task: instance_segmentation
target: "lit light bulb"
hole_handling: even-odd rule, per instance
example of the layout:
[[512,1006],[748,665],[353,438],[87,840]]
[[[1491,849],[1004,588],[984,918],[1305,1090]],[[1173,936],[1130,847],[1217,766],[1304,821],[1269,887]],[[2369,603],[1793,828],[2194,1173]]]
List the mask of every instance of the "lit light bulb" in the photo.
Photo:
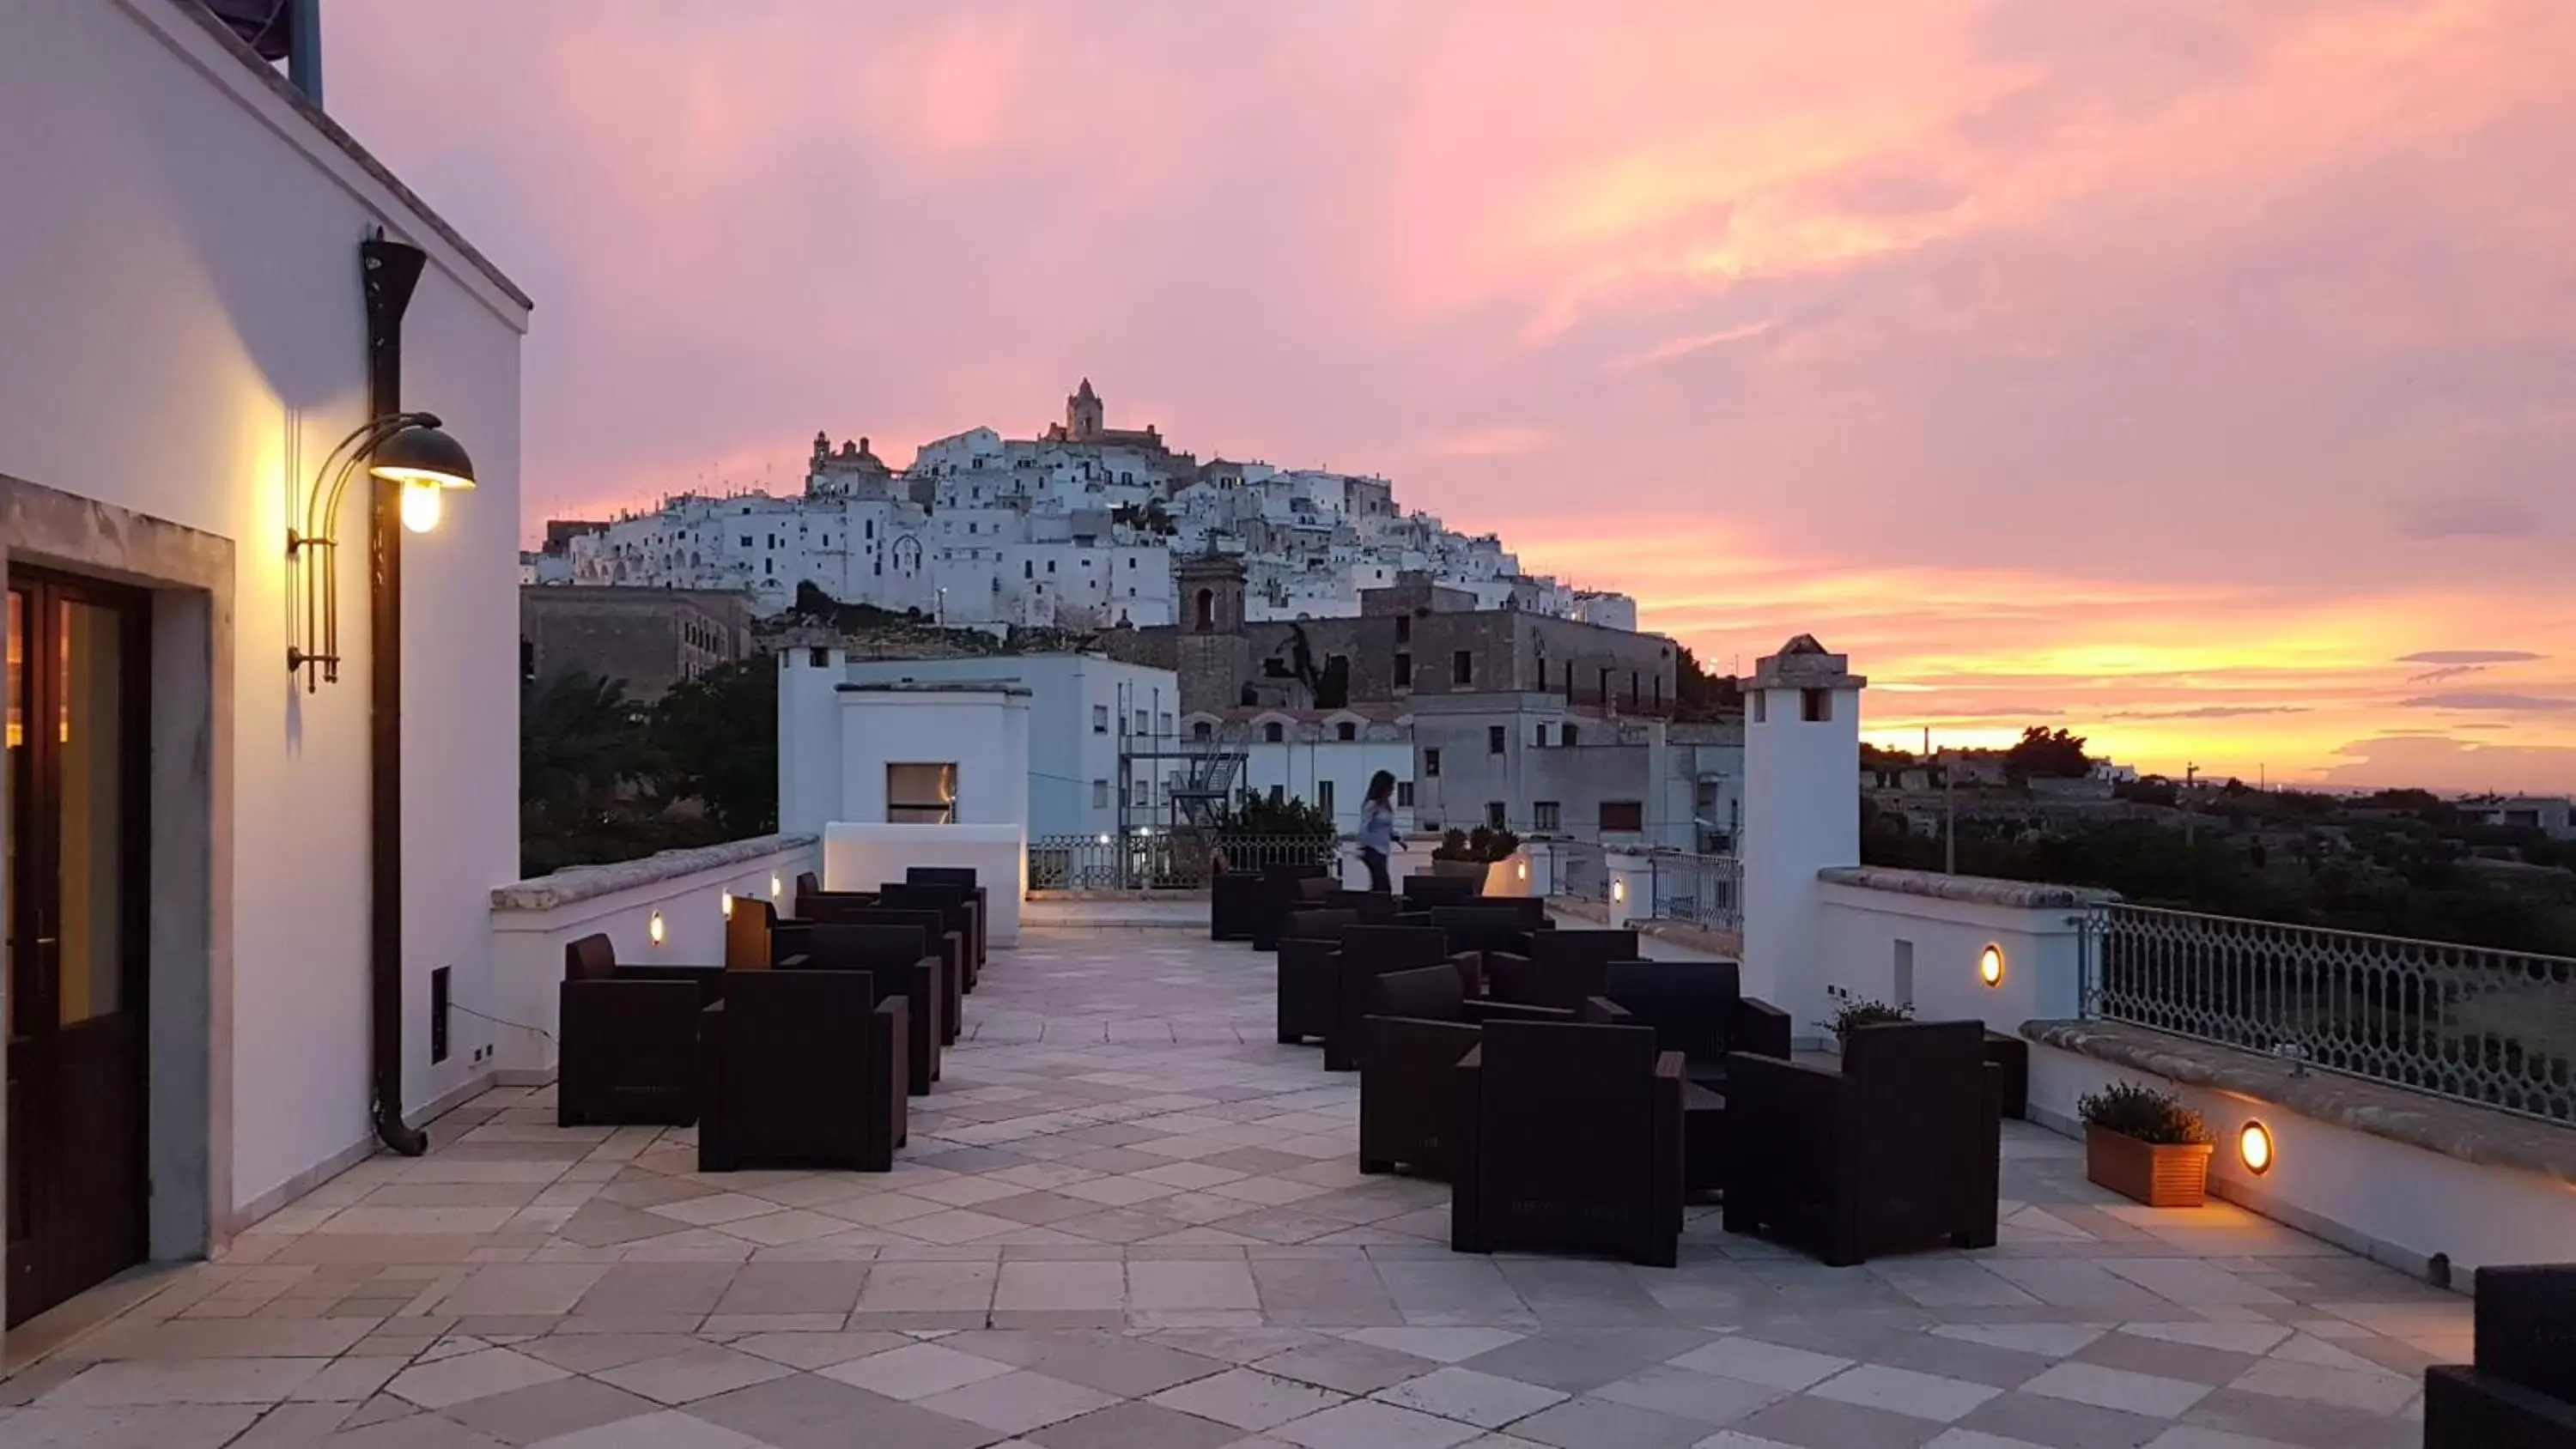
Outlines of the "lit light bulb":
[[773,899],[780,899],[783,895],[783,883],[780,877],[773,874],[770,883],[770,893]]
[[441,487],[433,481],[411,480],[402,485],[399,503],[400,516],[405,527],[413,533],[427,533],[436,528],[442,513]]
[[721,900],[721,911],[724,918],[730,920],[734,913],[734,894],[728,890],[722,893]]
[[2249,1121],[2240,1129],[2239,1144],[2240,1158],[2248,1171],[2259,1176],[2269,1171],[2274,1159],[2274,1146],[2270,1132],[2262,1123]]
[[648,924],[648,937],[652,945],[659,947],[665,941],[665,925],[662,915],[658,910],[651,914]]
[[2004,956],[1999,946],[1989,943],[1981,951],[1978,964],[1979,975],[1984,984],[1990,987],[1999,986],[2004,974]]

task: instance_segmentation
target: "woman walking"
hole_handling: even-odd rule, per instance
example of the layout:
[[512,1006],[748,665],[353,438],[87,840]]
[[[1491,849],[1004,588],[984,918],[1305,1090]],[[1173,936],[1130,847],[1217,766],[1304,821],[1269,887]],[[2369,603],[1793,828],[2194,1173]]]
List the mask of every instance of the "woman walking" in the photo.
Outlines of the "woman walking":
[[1380,894],[1392,893],[1388,866],[1389,856],[1395,845],[1395,819],[1392,801],[1396,782],[1391,772],[1381,770],[1374,775],[1365,794],[1361,810],[1359,836],[1360,856],[1369,873],[1371,891]]

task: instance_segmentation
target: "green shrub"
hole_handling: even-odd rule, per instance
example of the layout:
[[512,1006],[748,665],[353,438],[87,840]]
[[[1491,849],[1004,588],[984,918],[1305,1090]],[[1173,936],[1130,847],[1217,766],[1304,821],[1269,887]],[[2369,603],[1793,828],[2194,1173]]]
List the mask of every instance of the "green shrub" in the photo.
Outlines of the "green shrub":
[[2155,1145],[2181,1145],[2207,1143],[2213,1140],[2199,1113],[2184,1106],[2172,1093],[2131,1082],[2120,1082],[2079,1098],[2078,1113],[2084,1123]]
[[1907,1022],[1914,1018],[1911,1005],[1894,1005],[1872,998],[1858,997],[1847,988],[1829,984],[1825,990],[1834,1006],[1829,1020],[1819,1024],[1832,1031],[1838,1040],[1846,1040],[1853,1030],[1870,1025]]

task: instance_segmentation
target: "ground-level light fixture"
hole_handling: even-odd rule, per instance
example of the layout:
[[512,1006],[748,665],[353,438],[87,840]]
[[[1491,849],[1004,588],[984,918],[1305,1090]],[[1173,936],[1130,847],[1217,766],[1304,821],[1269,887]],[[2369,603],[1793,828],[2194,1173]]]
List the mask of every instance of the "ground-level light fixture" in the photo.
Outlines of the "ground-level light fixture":
[[648,922],[648,937],[651,944],[657,947],[665,943],[666,929],[662,913],[657,910],[651,913]]
[[2240,1159],[2247,1170],[2254,1175],[2261,1176],[2269,1171],[2275,1159],[2275,1145],[2269,1128],[2258,1121],[2249,1120],[2239,1130],[2237,1144]]
[[1988,987],[2000,986],[2005,973],[2005,956],[1999,945],[1989,942],[1980,950],[1977,967],[1979,978]]
[[443,430],[440,418],[427,412],[398,412],[372,419],[348,435],[326,457],[309,496],[303,528],[288,530],[287,556],[300,565],[299,592],[304,603],[301,636],[288,650],[289,672],[306,671],[308,693],[322,682],[337,682],[339,661],[336,519],[349,484],[359,469],[401,489],[399,514],[408,530],[424,533],[437,525],[444,492],[476,487],[474,467],[464,448]]
[[1516,877],[1519,881],[1526,882],[1529,876],[1529,869],[1527,859],[1516,861]]

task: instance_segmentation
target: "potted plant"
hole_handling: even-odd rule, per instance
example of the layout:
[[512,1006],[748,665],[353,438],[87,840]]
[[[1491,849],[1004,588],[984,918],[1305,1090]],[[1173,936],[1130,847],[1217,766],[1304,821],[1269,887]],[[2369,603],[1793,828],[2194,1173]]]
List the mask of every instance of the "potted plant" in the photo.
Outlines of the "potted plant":
[[1870,1025],[1906,1022],[1913,1020],[1912,1005],[1892,1005],[1874,998],[1862,997],[1839,985],[1827,985],[1826,992],[1832,1004],[1832,1011],[1828,1019],[1817,1024],[1830,1031],[1837,1053],[1847,1041],[1851,1032]]
[[2125,1081],[2079,1098],[2078,1114],[2085,1125],[2087,1180],[2153,1208],[2199,1207],[2205,1202],[2207,1167],[2213,1149],[2212,1138],[2198,1113],[2184,1106],[2172,1093]]
[[1510,858],[1520,847],[1519,837],[1510,830],[1479,825],[1471,831],[1449,828],[1432,852],[1432,871],[1434,875],[1466,877],[1484,881],[1493,864]]

